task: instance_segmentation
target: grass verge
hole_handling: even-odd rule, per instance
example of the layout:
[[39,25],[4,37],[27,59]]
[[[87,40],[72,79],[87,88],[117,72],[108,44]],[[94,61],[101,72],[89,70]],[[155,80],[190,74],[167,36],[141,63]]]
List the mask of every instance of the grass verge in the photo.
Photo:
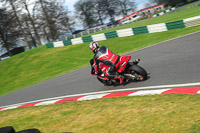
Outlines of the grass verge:
[[[89,65],[89,61],[93,56],[88,47],[88,43],[82,44],[57,48],[48,49],[44,46],[33,49],[26,52],[22,53],[0,62],[0,87],[1,85],[0,91],[0,95],[4,95],[9,93],[23,88],[40,82],[54,77],[80,68],[84,67]],[[193,32],[200,31],[200,25],[195,27],[187,28],[167,31],[158,33],[137,35],[128,37],[111,39],[104,41],[98,42],[102,45],[105,45],[117,54],[122,54],[154,44],[159,42],[180,36]],[[90,74],[90,72],[87,73]]]
[[200,95],[196,94],[195,95],[177,94],[168,94],[166,95],[141,96],[127,97],[107,98],[95,100],[87,101],[72,102],[52,105],[45,106],[31,107],[21,108],[10,110],[0,112],[0,123],[1,127],[6,126],[13,126],[17,131],[26,129],[31,128],[38,128],[41,132],[48,133],[75,132],[85,132],[89,133],[98,132],[108,133],[113,132],[117,133],[128,132],[132,133],[151,132],[174,133],[180,132],[187,133],[194,132],[196,133],[200,131]]

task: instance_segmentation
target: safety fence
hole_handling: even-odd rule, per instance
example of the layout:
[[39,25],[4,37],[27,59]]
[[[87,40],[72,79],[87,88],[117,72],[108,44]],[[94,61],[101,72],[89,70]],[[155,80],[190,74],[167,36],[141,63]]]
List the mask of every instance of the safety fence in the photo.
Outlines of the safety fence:
[[[89,29],[86,30],[78,33],[76,34],[74,34],[70,37],[72,38],[76,38],[86,35],[94,33],[100,31],[116,27],[124,25],[121,23],[118,24],[109,26],[105,25],[103,25]],[[164,15],[170,13],[176,9],[176,7],[172,7],[172,8],[166,10],[162,12],[152,15],[152,18]],[[146,18],[148,18],[147,15]],[[138,21],[137,19],[136,21]],[[135,22],[134,20],[133,22]],[[67,36],[66,38],[68,38]],[[140,22],[140,19],[139,20]]]
[[174,8],[171,8],[159,13],[152,16],[153,17],[161,16],[165,14],[175,10],[176,8],[177,7],[172,7]]
[[194,17],[185,19],[171,22],[166,23],[162,23],[150,25],[139,27],[123,29],[110,32],[103,33],[89,36],[77,38],[69,40],[67,40],[56,42],[46,44],[47,49],[48,48],[61,47],[69,45],[73,45],[85,43],[85,42],[100,41],[109,39],[114,38],[130,36],[141,34],[150,33],[161,32],[170,30],[174,29],[178,29],[190,27],[200,25],[200,16],[196,16]]

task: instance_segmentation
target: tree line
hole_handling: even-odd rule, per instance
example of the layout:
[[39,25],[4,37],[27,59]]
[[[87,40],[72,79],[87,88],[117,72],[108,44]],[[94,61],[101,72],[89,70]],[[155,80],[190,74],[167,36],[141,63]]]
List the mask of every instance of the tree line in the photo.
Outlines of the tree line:
[[79,0],[75,5],[75,9],[78,19],[79,17],[85,27],[89,27],[89,28],[97,25],[101,25],[104,24],[104,20],[109,18],[110,20],[110,22],[114,22],[114,16],[122,15],[124,17],[128,15],[128,12],[132,12],[136,11],[136,7],[135,0]]
[[10,49],[19,44],[16,43],[21,43],[25,44],[29,49],[42,45],[42,42],[51,42],[56,40],[62,35],[68,32],[73,32],[73,27],[75,23],[74,19],[69,16],[69,12],[62,2],[58,0],[36,0],[32,3],[28,0],[0,0],[2,5],[0,9],[0,46],[5,48],[8,52],[11,57],[12,55]]
[[[56,41],[61,36],[67,33],[73,33],[75,29],[75,24],[82,24],[84,28],[90,28],[95,26],[104,24],[105,20],[109,20],[111,22],[115,22],[115,17],[120,15],[124,17],[133,12],[136,11],[136,5],[135,0],[80,0],[75,3],[74,7],[75,11],[75,15],[71,16],[69,11],[65,5],[64,1],[58,0],[36,0],[32,1],[28,0],[0,0],[0,4],[3,6],[0,6],[0,48],[5,48],[8,52],[11,57],[12,55],[10,49],[21,43],[25,44],[29,49],[42,45],[43,42],[49,42]],[[158,4],[163,3],[171,5],[175,5],[181,2],[187,2],[187,0],[149,0],[149,2],[153,2]],[[78,18],[78,21],[75,21],[75,18]]]

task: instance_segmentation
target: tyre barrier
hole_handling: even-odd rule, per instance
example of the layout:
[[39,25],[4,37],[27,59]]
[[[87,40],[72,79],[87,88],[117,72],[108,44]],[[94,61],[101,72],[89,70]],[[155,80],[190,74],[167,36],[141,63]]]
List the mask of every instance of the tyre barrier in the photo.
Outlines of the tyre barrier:
[[5,127],[0,127],[0,133],[41,133],[40,130],[34,128],[32,129],[28,129],[16,132],[14,128],[11,126],[7,126]]

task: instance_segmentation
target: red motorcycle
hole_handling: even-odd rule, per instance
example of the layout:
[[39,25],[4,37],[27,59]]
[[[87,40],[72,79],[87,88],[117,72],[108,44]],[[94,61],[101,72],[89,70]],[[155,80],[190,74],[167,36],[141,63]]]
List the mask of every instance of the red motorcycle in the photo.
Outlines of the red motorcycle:
[[102,83],[105,85],[114,85],[119,84],[120,80],[119,80],[120,78],[118,77],[123,76],[124,78],[124,82],[135,81],[143,81],[147,79],[147,73],[145,69],[138,65],[138,64],[140,60],[139,60],[136,62],[130,62],[131,56],[121,56],[119,62],[116,67],[117,68],[117,76],[112,79],[110,79],[107,77],[109,69],[109,66],[106,65],[102,63],[99,64],[99,67],[101,70],[102,71],[100,75],[97,75],[95,72],[95,71],[97,67],[95,60],[93,58],[92,64],[91,62],[92,74],[93,76],[97,76],[97,79]]

